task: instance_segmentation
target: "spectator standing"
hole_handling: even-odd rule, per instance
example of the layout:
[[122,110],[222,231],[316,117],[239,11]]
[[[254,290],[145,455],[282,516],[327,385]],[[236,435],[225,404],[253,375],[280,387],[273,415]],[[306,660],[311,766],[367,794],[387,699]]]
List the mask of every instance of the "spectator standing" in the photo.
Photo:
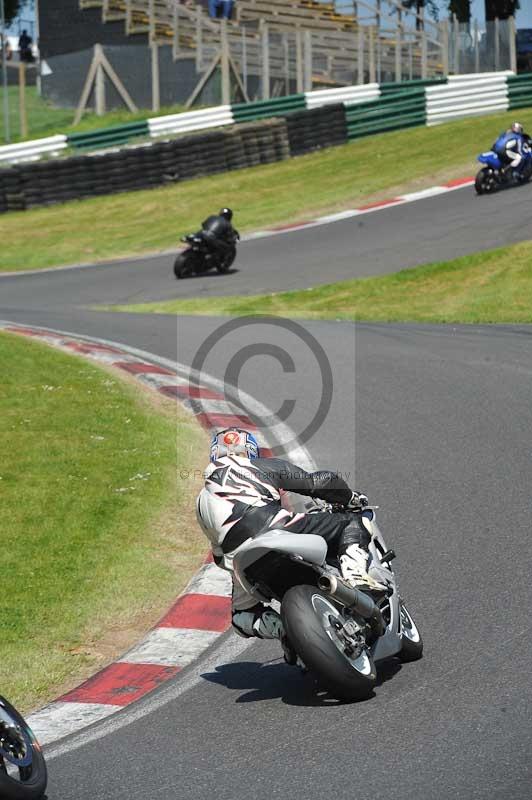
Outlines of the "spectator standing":
[[20,56],[20,60],[28,63],[33,61],[33,56],[31,48],[32,43],[32,39],[27,33],[25,28],[20,35],[18,43]]
[[209,0],[209,16],[213,18],[220,18],[223,13],[223,0]]
[[223,16],[227,19],[231,19],[232,17],[234,5],[234,0],[222,0],[223,10]]

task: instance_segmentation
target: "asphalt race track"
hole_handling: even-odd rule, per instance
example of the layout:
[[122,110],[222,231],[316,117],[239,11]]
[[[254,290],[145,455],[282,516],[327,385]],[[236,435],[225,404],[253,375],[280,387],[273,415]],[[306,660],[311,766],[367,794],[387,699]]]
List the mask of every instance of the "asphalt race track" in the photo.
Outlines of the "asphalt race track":
[[[333,373],[332,405],[324,422],[306,443],[318,465],[336,468],[380,506],[379,520],[390,545],[396,549],[400,585],[425,639],[425,657],[413,664],[383,666],[375,696],[364,703],[340,704],[315,693],[311,680],[283,663],[274,642],[247,643],[229,633],[201,660],[133,708],[49,748],[49,800],[239,800],[279,798],[306,800],[372,798],[376,800],[462,800],[529,799],[532,774],[532,688],[529,674],[532,590],[529,577],[532,402],[532,327],[375,325],[326,322],[302,325],[323,347]],[[285,288],[363,274],[374,274],[530,237],[529,189],[476,200],[470,188],[433,199],[310,230],[244,244],[238,262],[242,270],[226,280],[215,277],[176,282],[169,277],[169,257],[115,266],[0,279],[0,318],[116,340],[189,364],[210,333],[216,340],[206,358],[204,370],[222,380],[233,358],[245,347],[267,343],[269,352],[252,356],[241,365],[238,385],[276,412],[286,399],[295,403],[287,423],[300,434],[315,416],[322,388],[316,350],[295,333],[270,322],[216,335],[225,320],[101,313],[80,308],[104,302],[130,302],[161,297]],[[273,357],[282,350],[293,358],[289,369]]]

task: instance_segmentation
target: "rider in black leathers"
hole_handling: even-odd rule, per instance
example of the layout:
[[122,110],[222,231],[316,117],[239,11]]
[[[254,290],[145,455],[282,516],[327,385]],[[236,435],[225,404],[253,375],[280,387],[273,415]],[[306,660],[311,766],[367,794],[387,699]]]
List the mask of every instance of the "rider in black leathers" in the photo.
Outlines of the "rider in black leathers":
[[235,241],[240,238],[238,231],[234,229],[231,223],[233,213],[231,209],[227,208],[222,208],[218,215],[212,215],[202,222],[202,237],[207,241],[210,248],[219,255],[222,261],[230,253]]

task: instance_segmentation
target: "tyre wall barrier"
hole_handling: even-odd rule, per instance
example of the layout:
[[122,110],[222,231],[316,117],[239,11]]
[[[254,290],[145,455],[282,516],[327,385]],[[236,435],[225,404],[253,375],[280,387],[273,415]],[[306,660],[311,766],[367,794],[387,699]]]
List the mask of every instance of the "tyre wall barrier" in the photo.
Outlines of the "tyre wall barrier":
[[339,145],[347,142],[347,130],[345,106],[341,103],[293,113],[285,117],[288,133],[291,155],[299,155],[326,147]]
[[[421,81],[406,85],[381,85],[378,97],[360,102],[361,92],[355,102],[344,100],[332,104],[332,98],[340,100],[342,90],[326,90],[326,103],[311,109],[298,109],[283,102],[267,101],[269,114],[275,106],[278,116],[228,127],[187,134],[174,140],[149,142],[134,146],[130,145],[110,152],[79,155],[66,158],[20,164],[0,170],[0,213],[56,203],[72,199],[152,187],[231,170],[279,161],[325,147],[335,146],[360,137],[489,112],[532,105],[532,76],[482,76],[472,82],[465,77],[434,86]],[[227,107],[216,119],[228,119]],[[257,115],[259,104],[248,104],[255,106],[248,113]],[[300,105],[305,96],[299,95],[296,103]],[[86,144],[80,135],[79,146]],[[202,121],[207,124],[205,113]]]
[[219,130],[187,135],[175,140],[125,148],[112,152],[96,154],[82,154],[63,159],[21,164],[7,169],[0,169],[0,212],[13,211],[54,204],[69,200],[161,186],[189,179],[286,159],[291,155],[286,121],[282,118],[235,126],[228,130]]

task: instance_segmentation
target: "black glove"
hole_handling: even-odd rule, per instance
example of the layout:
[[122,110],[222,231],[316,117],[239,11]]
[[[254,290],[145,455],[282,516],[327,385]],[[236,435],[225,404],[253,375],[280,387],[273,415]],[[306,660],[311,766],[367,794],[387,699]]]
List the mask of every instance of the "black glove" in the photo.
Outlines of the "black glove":
[[361,509],[368,505],[369,501],[367,496],[360,492],[353,491],[351,499],[347,504],[346,508],[351,509]]

